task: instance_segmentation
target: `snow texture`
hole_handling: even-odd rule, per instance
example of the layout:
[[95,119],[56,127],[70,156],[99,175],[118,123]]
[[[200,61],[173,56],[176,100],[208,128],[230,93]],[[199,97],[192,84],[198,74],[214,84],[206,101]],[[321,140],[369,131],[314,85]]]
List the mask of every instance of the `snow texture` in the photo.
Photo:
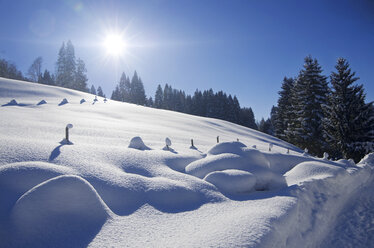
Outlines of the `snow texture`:
[[[358,165],[348,160],[331,161],[302,154],[303,150],[276,138],[248,128],[220,120],[200,117],[113,101],[83,104],[82,99],[93,99],[91,94],[57,87],[0,78],[0,233],[1,247],[230,247],[369,247],[372,243],[372,224],[374,203],[372,197],[374,154],[367,155]],[[73,143],[64,141],[67,122],[75,125],[68,133]],[[173,148],[165,149],[165,136],[173,141]],[[49,103],[38,106],[41,99]],[[192,138],[195,146],[190,148]],[[221,141],[217,145],[217,135]],[[269,144],[273,145],[269,152]]]

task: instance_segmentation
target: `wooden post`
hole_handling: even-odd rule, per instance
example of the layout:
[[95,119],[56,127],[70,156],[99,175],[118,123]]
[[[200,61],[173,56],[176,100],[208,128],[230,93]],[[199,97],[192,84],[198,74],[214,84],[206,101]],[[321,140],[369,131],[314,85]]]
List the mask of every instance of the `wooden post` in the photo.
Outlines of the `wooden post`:
[[191,141],[191,147],[194,147],[194,143],[192,138]]
[[239,142],[239,138],[237,138],[237,142]]
[[66,135],[66,138],[65,138],[68,143],[69,141],[69,129],[67,125],[65,130],[66,132],[65,131]]
[[217,136],[217,143],[219,143],[219,136]]
[[67,143],[71,142],[69,140],[69,129],[73,128],[73,125],[71,124],[67,124],[65,130],[65,138]]

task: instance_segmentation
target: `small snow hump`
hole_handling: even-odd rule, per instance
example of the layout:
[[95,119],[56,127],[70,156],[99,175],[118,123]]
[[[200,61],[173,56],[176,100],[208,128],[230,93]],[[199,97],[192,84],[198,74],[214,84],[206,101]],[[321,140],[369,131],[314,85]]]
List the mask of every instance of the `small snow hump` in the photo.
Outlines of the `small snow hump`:
[[11,101],[6,104],[2,105],[3,106],[17,106],[18,104],[16,100],[14,99],[11,100]]
[[60,106],[64,105],[68,103],[68,101],[65,97],[59,104],[59,106]]
[[131,148],[141,150],[152,150],[147,146],[146,146],[141,138],[142,137],[137,136],[132,138],[128,147]]
[[47,103],[44,99],[40,101],[37,105],[42,105]]
[[224,153],[229,153],[241,155],[243,152],[243,148],[247,147],[246,146],[246,145],[240,142],[234,141],[236,142],[225,142],[219,143],[212,147],[208,152],[209,155],[216,155]]

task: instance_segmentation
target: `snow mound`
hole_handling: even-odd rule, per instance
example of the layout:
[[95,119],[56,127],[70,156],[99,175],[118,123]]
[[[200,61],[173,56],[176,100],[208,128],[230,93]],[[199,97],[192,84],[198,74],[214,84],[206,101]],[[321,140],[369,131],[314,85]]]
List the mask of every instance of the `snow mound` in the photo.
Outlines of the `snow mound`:
[[13,235],[21,237],[17,242],[21,245],[43,242],[43,246],[48,247],[59,245],[65,247],[69,246],[69,243],[82,245],[87,244],[99,231],[110,215],[110,211],[92,186],[85,180],[79,176],[67,175],[63,175],[51,179],[36,186],[27,192],[18,200],[11,213],[11,220]]
[[363,166],[367,165],[373,167],[374,167],[374,153],[370,153],[366,155],[358,164],[358,165],[362,167]]
[[193,175],[202,179],[208,174],[215,171],[220,171],[229,169],[233,169],[246,170],[246,159],[238,155],[234,154],[226,153],[212,156],[207,156],[207,157],[193,162],[186,166],[185,171],[189,174]]
[[242,148],[246,147],[246,145],[240,142],[222,142],[224,143],[219,143],[211,148],[208,152],[208,155],[216,155],[224,153],[230,153],[234,154],[241,155],[243,152]]
[[48,103],[44,100],[42,100],[38,103],[36,104],[38,105],[42,105]]
[[11,100],[11,101],[6,104],[2,105],[3,106],[14,106],[18,105],[17,101],[14,99]]
[[233,194],[238,193],[244,193],[254,191],[254,187],[256,183],[256,177],[251,173],[245,171],[237,170],[224,170],[222,171],[216,171],[208,174],[204,179],[204,180],[209,182],[213,184],[222,191],[224,192]]
[[312,161],[307,162],[303,162],[297,165],[291,170],[285,174],[286,180],[288,185],[301,184],[302,182],[323,179],[331,177],[336,177],[338,174],[345,173],[345,169],[339,166],[324,162]]
[[68,101],[65,97],[59,104],[59,106],[60,106],[64,105],[68,103]]
[[19,197],[33,187],[51,178],[61,175],[66,174],[70,174],[74,173],[74,170],[69,168],[48,163],[40,162],[20,162],[22,163],[17,163],[5,165],[0,167],[0,219],[8,215],[9,212]]
[[223,171],[232,169],[244,171],[252,173],[256,178],[255,190],[270,190],[285,187],[287,186],[286,182],[282,174],[271,170],[270,163],[265,153],[255,149],[247,148],[243,143],[237,142],[225,142],[214,146],[209,152],[209,156],[191,163],[185,168],[186,173],[193,175],[200,178],[204,178],[210,173],[218,171]]
[[128,147],[131,148],[137,149],[140,150],[152,150],[147,146],[146,146],[141,138],[142,137],[137,136],[132,138]]

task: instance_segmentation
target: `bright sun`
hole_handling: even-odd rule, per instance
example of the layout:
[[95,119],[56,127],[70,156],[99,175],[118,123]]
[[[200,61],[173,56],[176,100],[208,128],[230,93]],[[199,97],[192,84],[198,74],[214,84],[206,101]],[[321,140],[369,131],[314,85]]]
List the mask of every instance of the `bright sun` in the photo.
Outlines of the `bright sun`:
[[105,39],[103,44],[105,48],[108,55],[115,56],[119,56],[123,54],[126,46],[122,36],[118,34],[108,34]]

